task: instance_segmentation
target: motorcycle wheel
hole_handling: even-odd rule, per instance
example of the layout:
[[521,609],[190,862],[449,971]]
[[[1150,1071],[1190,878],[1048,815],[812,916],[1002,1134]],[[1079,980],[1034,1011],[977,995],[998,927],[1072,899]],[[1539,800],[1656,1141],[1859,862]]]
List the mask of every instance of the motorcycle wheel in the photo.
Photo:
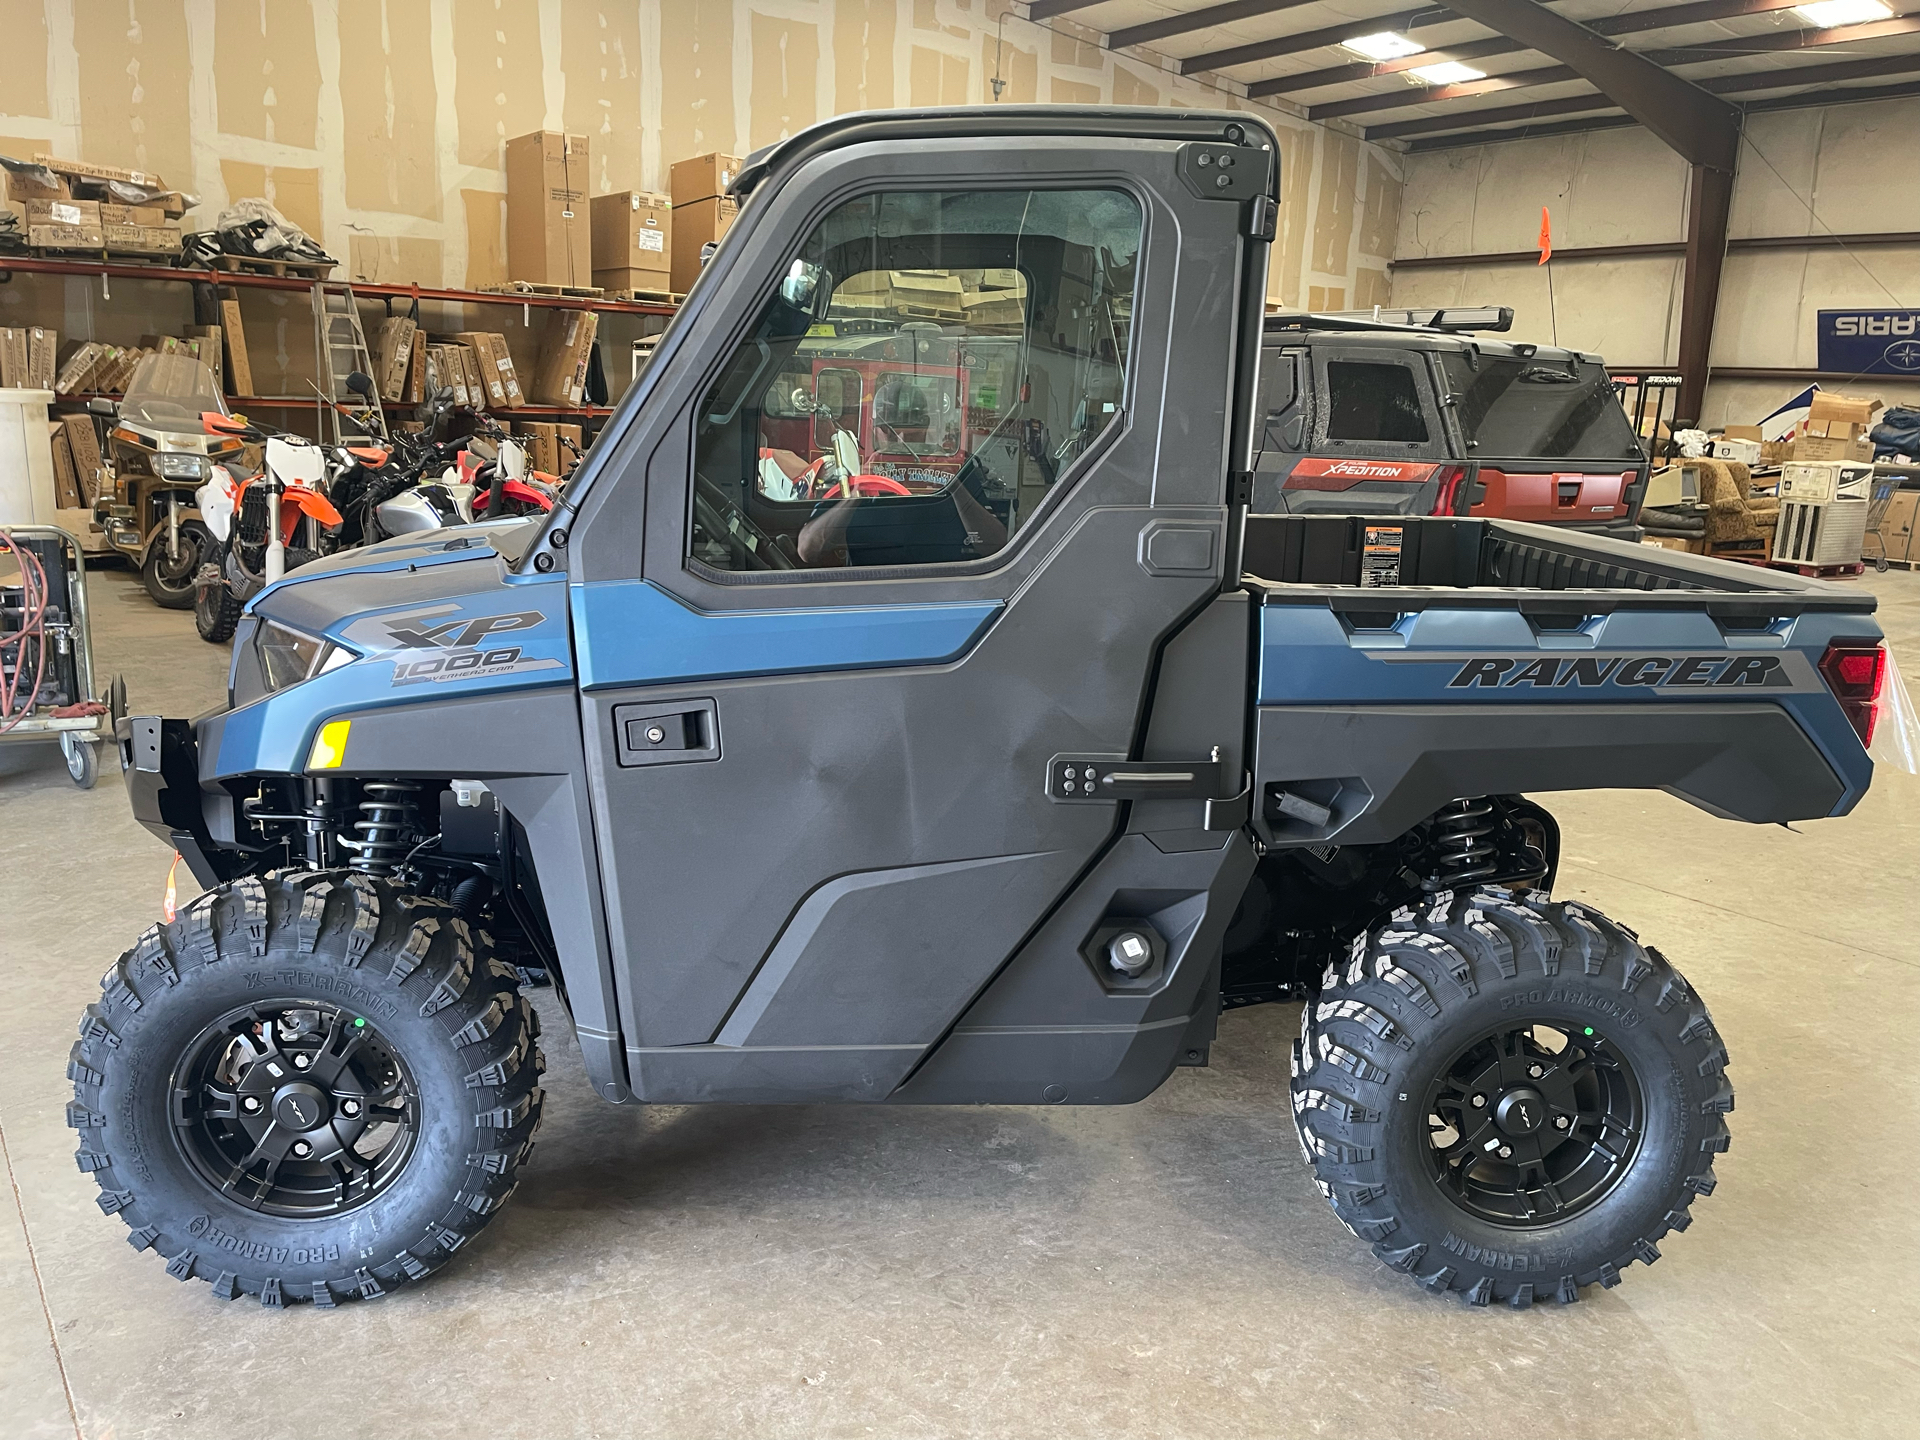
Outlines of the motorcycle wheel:
[[224,577],[218,577],[197,586],[194,606],[196,627],[199,637],[209,643],[222,643],[232,639],[244,603],[234,595]]
[[211,537],[197,525],[187,524],[181,527],[178,557],[169,557],[164,540],[156,540],[150,547],[141,568],[141,577],[144,588],[157,605],[170,609],[189,609],[195,606],[197,590],[196,580],[203,556],[211,547]]

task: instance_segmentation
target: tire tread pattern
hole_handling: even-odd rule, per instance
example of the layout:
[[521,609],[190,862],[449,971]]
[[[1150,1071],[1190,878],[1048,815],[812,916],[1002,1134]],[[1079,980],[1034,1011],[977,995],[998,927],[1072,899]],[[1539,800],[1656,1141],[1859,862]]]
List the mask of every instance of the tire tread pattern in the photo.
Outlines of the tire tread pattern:
[[[1440,893],[1417,906],[1398,909],[1380,929],[1356,938],[1346,963],[1327,967],[1320,994],[1306,1003],[1292,1061],[1292,1110],[1301,1148],[1337,1218],[1385,1263],[1433,1293],[1459,1292],[1477,1307],[1499,1300],[1521,1309],[1548,1295],[1564,1304],[1577,1302],[1581,1286],[1597,1283],[1610,1289],[1630,1265],[1655,1263],[1660,1238],[1691,1224],[1690,1204],[1714,1191],[1713,1156],[1729,1148],[1726,1114],[1735,1106],[1724,1046],[1704,1004],[1666,957],[1624,927],[1582,904],[1550,901],[1542,892],[1485,888]],[[1642,1013],[1668,1033],[1710,1091],[1699,1103],[1699,1147],[1663,1218],[1621,1250],[1571,1274],[1525,1279],[1437,1251],[1435,1237],[1406,1235],[1370,1138],[1393,1097],[1393,1073],[1402,1070],[1422,1031],[1448,1005],[1473,1000],[1483,986],[1534,974],[1549,980],[1561,974],[1563,965],[1579,977],[1650,1002]]]
[[[248,877],[196,898],[169,924],[152,927],[102,977],[100,999],[87,1007],[67,1068],[75,1090],[66,1118],[81,1135],[75,1163],[97,1183],[101,1210],[121,1216],[135,1250],[152,1248],[165,1257],[169,1275],[207,1280],[220,1300],[253,1294],[266,1309],[306,1300],[325,1309],[347,1300],[376,1298],[429,1277],[485,1225],[511,1195],[532,1147],[542,1108],[537,1016],[516,987],[513,970],[493,958],[485,935],[478,951],[467,925],[441,902],[404,895],[387,881],[357,874],[284,872],[261,879]],[[387,958],[376,966],[442,1031],[467,1076],[463,1093],[472,1107],[470,1153],[440,1218],[415,1236],[393,1237],[394,1254],[374,1264],[358,1263],[320,1281],[292,1283],[275,1274],[228,1270],[197,1253],[176,1208],[146,1201],[113,1157],[101,1093],[118,1066],[123,1034],[157,990],[184,984],[202,967],[239,965],[281,944],[305,963],[331,963],[351,970],[373,953]]]

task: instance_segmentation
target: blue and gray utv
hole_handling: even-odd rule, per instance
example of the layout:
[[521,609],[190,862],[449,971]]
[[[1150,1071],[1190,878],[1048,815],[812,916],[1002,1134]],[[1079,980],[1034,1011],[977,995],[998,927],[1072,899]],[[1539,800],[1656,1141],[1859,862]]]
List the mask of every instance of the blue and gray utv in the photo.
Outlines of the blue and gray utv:
[[1307,1160],[1342,1222],[1420,1286],[1518,1306],[1616,1281],[1710,1194],[1733,1100],[1709,1010],[1661,953],[1587,906],[1552,900],[1559,831],[1537,795],[1587,787],[1659,787],[1726,818],[1765,823],[1847,814],[1870,783],[1867,735],[1883,661],[1870,595],[1562,529],[1469,517],[1249,514],[1270,409],[1260,370],[1264,283],[1279,191],[1274,136],[1244,114],[1003,107],[834,119],[751,158],[740,175],[741,215],[552,516],[390,542],[302,567],[251,601],[236,637],[227,706],[193,721],[136,715],[121,728],[132,805],[207,890],[114,963],[72,1049],[73,1122],[103,1205],[178,1276],[271,1306],[375,1297],[429,1276],[484,1226],[519,1184],[541,1113],[539,1030],[521,988],[548,980],[571,1018],[591,1084],[607,1103],[1127,1104],[1207,1058],[1224,1007],[1305,1000],[1289,1103]]

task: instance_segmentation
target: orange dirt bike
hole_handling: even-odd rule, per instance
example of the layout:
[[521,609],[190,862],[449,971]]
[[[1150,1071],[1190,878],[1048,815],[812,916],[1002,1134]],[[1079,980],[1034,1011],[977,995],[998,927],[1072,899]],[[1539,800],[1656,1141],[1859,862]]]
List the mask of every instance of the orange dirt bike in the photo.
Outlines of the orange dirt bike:
[[230,434],[265,443],[265,465],[259,474],[243,478],[220,466],[196,494],[199,509],[212,543],[196,577],[195,620],[200,637],[212,644],[231,639],[246,601],[289,571],[335,548],[343,519],[327,494],[334,474],[364,463],[377,467],[386,461],[385,449],[371,446],[331,447],[211,411],[202,418],[210,434]]

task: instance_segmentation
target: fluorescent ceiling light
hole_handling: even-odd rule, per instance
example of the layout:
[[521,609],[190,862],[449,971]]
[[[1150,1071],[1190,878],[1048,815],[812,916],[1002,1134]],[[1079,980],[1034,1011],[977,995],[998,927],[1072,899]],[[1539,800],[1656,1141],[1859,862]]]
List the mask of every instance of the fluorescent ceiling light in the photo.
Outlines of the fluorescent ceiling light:
[[1794,6],[1794,12],[1816,26],[1826,28],[1891,18],[1893,13],[1890,7],[1879,0],[1816,0],[1816,3]]
[[[1486,78],[1485,73],[1459,62],[1447,61],[1412,69],[1409,73],[1433,85],[1446,85],[1463,83]],[[1824,3],[1853,3],[1853,0],[1824,0]]]
[[1341,42],[1341,47],[1373,61],[1383,61],[1423,53],[1427,48],[1405,35],[1394,31],[1384,31],[1350,38]]

